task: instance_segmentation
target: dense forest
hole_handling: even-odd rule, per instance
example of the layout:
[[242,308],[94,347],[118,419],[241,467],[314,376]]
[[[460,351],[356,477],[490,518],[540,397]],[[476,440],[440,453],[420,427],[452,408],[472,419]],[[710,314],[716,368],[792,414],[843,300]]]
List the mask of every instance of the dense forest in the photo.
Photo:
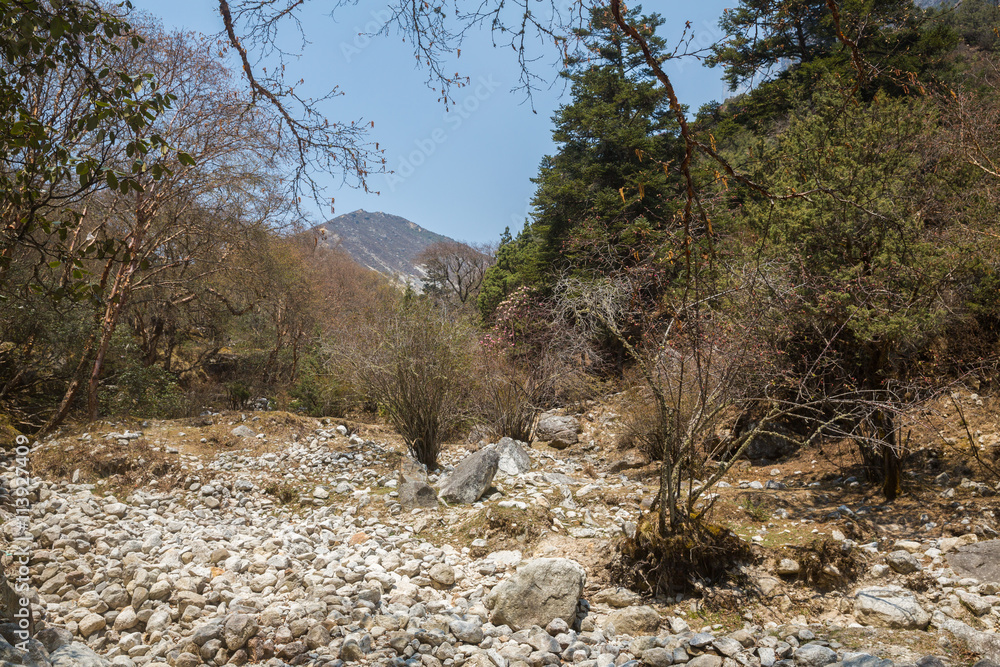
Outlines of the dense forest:
[[539,165],[531,218],[492,249],[443,244],[421,258],[430,276],[425,290],[401,289],[305,234],[300,208],[303,132],[281,105],[268,105],[261,82],[244,80],[203,36],[165,31],[152,16],[86,3],[0,2],[5,31],[0,39],[2,237],[0,241],[0,399],[7,435],[45,433],[68,419],[186,416],[259,404],[317,416],[377,415],[395,425],[419,460],[434,466],[441,442],[478,426],[527,440],[538,412],[625,388],[636,391],[630,436],[664,464],[662,529],[690,521],[676,492],[693,453],[711,460],[723,425],[729,434],[721,446],[736,456],[758,435],[780,429],[805,441],[850,436],[886,498],[899,494],[903,414],[960,378],[987,387],[996,377],[1000,292],[996,226],[1000,178],[1000,8],[989,0],[921,8],[903,0],[743,0],[719,19],[724,37],[702,56],[725,75],[733,96],[692,111],[677,99],[660,65],[678,55],[656,34],[665,17],[597,6],[574,36],[581,48],[564,59],[569,96],[552,119],[557,150]]

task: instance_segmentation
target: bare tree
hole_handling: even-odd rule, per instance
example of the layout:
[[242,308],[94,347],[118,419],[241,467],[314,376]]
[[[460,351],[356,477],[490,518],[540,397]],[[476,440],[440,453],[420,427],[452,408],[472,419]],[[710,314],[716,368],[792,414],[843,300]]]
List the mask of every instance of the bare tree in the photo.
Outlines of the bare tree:
[[485,245],[468,244],[456,241],[441,241],[429,245],[417,255],[416,261],[425,271],[425,291],[436,296],[457,300],[461,306],[476,299],[487,269],[494,263],[494,251],[492,247]]
[[[874,392],[842,391],[835,393],[818,392],[781,358],[781,316],[797,304],[793,286],[781,283],[776,267],[729,267],[729,274],[723,283],[697,275],[669,301],[668,318],[646,318],[639,341],[625,333],[620,322],[632,320],[633,287],[625,275],[592,282],[564,278],[556,287],[557,303],[586,330],[616,338],[625,348],[640,376],[639,392],[649,404],[644,434],[661,457],[658,529],[663,536],[683,532],[699,522],[710,502],[698,509],[699,502],[757,436],[788,434],[772,429],[783,420],[793,419],[808,426],[807,440],[837,433],[847,435],[838,425],[855,425],[875,409],[885,407]],[[742,414],[754,416],[751,427],[719,438],[723,428],[734,425]]]
[[291,54],[280,47],[279,31],[284,24],[291,23],[305,44],[305,37],[297,13],[305,0],[240,0],[232,10],[228,0],[218,0],[225,39],[237,52],[253,101],[264,100],[279,121],[275,128],[279,140],[291,146],[294,151],[294,177],[290,179],[292,200],[298,202],[303,194],[311,195],[318,201],[323,199],[322,188],[315,179],[317,174],[339,176],[343,183],[369,191],[368,180],[371,175],[385,172],[385,160],[377,143],[369,141],[367,133],[374,124],[359,119],[351,121],[329,120],[320,110],[323,103],[342,94],[336,86],[318,98],[306,97],[295,90],[301,82],[290,84],[284,78],[286,61]]
[[[146,49],[122,51],[129,60],[122,67],[154,72],[162,90],[176,97],[173,111],[149,128],[128,126],[117,129],[121,136],[135,140],[136,135],[155,133],[188,152],[181,160],[166,152],[139,177],[139,187],[123,182],[90,205],[88,213],[97,223],[90,236],[96,242],[103,238],[117,240],[121,248],[94,268],[98,278],[95,289],[101,301],[93,334],[80,354],[78,368],[47,428],[64,420],[84,382],[87,386],[88,414],[95,419],[99,408],[98,394],[104,363],[117,325],[134,292],[158,282],[161,277],[218,269],[231,246],[219,242],[225,226],[204,213],[205,208],[212,208],[211,199],[242,188],[244,197],[259,197],[268,187],[268,169],[282,163],[280,149],[272,140],[272,128],[234,87],[224,64],[211,55],[211,49],[188,34],[165,34],[148,25]],[[125,163],[130,159],[122,144],[114,146],[115,159]],[[242,221],[231,216],[226,221],[237,224]]]

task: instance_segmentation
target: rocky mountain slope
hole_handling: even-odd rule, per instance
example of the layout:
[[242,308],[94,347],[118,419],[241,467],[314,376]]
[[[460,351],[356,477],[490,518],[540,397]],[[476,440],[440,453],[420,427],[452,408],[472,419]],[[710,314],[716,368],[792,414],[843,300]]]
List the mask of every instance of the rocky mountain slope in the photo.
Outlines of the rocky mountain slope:
[[380,212],[369,212],[360,209],[351,213],[344,214],[310,229],[307,233],[315,236],[320,245],[326,247],[339,247],[350,255],[357,262],[371,269],[404,282],[411,280],[419,287],[424,271],[413,261],[419,252],[432,243],[452,240],[447,237],[430,231],[402,217]]

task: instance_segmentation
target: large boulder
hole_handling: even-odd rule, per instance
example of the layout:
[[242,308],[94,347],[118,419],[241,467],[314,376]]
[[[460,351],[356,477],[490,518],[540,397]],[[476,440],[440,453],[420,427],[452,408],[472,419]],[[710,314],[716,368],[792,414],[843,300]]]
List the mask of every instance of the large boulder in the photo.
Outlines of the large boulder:
[[108,660],[102,657],[94,651],[85,645],[80,643],[72,643],[64,646],[55,651],[49,656],[49,660],[53,667],[108,667],[110,664]]
[[507,475],[517,475],[529,471],[531,467],[531,459],[520,442],[508,437],[504,437],[498,443],[489,445],[489,447],[496,450],[499,455],[498,470]]
[[548,441],[551,446],[558,449],[563,449],[578,442],[578,435],[581,429],[579,421],[575,417],[567,416],[561,416],[549,413],[544,413],[540,417],[535,430],[535,439],[542,441]]
[[437,494],[426,482],[404,482],[398,486],[397,493],[399,502],[404,509],[423,508],[436,508],[438,505]]
[[950,566],[959,577],[966,577],[973,578],[981,582],[989,582],[1000,583],[1000,540],[991,540],[958,547],[956,551],[948,555],[947,559]]
[[495,587],[487,597],[486,604],[491,610],[489,621],[497,626],[506,625],[516,630],[531,628],[535,625],[544,627],[557,618],[572,626],[576,619],[576,608],[583,591],[586,575],[583,567],[573,560],[561,558],[540,558],[528,562],[511,577]]
[[636,637],[646,635],[655,635],[658,631],[661,620],[659,614],[652,607],[641,605],[628,607],[611,612],[608,617],[606,625],[612,625],[616,633]]
[[495,449],[485,448],[470,455],[460,462],[444,482],[439,497],[447,503],[472,503],[478,500],[490,485],[498,469],[499,455]]
[[931,615],[919,605],[910,591],[898,586],[884,586],[861,589],[855,593],[855,613],[859,619],[870,624],[902,629],[926,629],[931,619]]

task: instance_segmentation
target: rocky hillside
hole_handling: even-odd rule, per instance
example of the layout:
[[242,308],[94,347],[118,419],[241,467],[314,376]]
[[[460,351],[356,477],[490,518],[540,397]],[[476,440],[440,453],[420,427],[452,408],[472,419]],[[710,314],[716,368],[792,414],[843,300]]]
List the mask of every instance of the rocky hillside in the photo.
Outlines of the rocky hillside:
[[[706,589],[701,597],[643,598],[607,578],[613,540],[635,528],[636,518],[656,493],[654,469],[633,453],[622,457],[600,444],[620,426],[615,413],[596,407],[588,412],[541,421],[542,442],[529,446],[508,439],[473,451],[455,445],[444,453],[444,473],[427,475],[403,455],[398,439],[375,427],[319,422],[281,413],[215,415],[185,422],[153,422],[94,432],[66,431],[31,449],[40,476],[27,483],[11,467],[3,480],[30,501],[30,574],[37,640],[22,642],[12,624],[0,626],[3,663],[46,667],[168,664],[177,667],[252,663],[338,667],[345,664],[441,667],[517,667],[568,664],[591,667],[688,664],[692,667],[875,667],[969,665],[981,655],[999,661],[1000,555],[991,505],[995,487],[935,472],[923,499],[893,508],[866,500],[851,479],[831,474],[820,461],[803,458],[762,466],[744,466],[716,485],[718,517],[757,546],[759,561],[743,566],[738,588]],[[11,511],[5,509],[4,539],[24,537]],[[824,587],[810,577],[823,573]]]
[[430,231],[402,217],[380,212],[368,212],[360,209],[351,213],[341,215],[311,229],[306,233],[314,235],[321,246],[341,248],[360,264],[378,272],[405,282],[410,279],[418,287],[423,277],[423,270],[414,263],[414,259],[421,250],[433,243],[452,240],[447,237]]

